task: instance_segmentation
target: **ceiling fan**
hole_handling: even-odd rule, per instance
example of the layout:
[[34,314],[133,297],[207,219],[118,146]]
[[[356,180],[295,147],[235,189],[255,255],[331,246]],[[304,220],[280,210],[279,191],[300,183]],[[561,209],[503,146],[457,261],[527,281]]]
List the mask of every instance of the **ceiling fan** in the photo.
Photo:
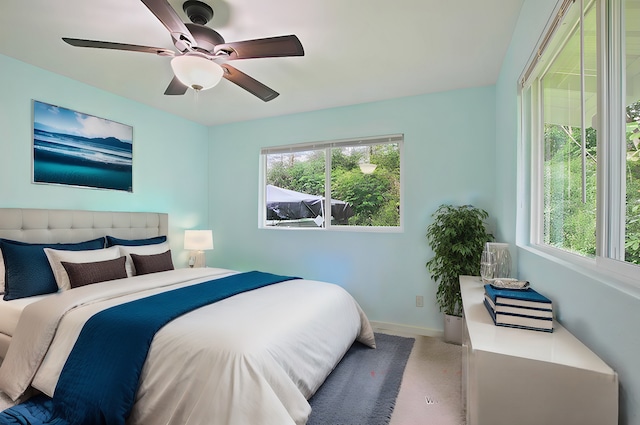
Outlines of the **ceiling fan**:
[[279,93],[230,65],[226,62],[241,59],[299,56],[304,56],[304,50],[298,38],[294,35],[288,35],[227,43],[219,33],[205,25],[213,16],[213,9],[206,4],[196,0],[185,1],[182,8],[193,23],[184,23],[167,0],[140,0],[170,32],[174,45],[179,52],[164,48],[70,38],[61,39],[72,46],[143,52],[172,57],[171,65],[174,72],[174,77],[165,91],[164,95],[184,95],[189,87],[197,91],[213,88],[223,77],[266,102],[278,97]]

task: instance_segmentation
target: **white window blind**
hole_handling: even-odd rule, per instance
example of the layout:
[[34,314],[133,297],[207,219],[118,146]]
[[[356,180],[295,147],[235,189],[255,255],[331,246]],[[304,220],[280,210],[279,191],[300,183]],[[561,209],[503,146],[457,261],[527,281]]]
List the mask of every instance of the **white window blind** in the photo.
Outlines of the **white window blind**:
[[572,4],[575,3],[575,0],[563,0],[558,11],[557,12],[550,21],[536,49],[533,53],[521,77],[520,82],[521,86],[523,87],[529,84],[529,80],[534,71],[539,64],[554,34],[559,27],[567,12]]

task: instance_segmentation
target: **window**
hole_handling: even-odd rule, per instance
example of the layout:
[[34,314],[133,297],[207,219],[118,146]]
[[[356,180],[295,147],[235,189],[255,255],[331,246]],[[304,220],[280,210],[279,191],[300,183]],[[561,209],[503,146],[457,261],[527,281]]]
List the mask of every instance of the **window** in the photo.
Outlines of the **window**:
[[624,72],[624,84],[626,88],[623,95],[624,117],[625,122],[623,155],[625,160],[622,164],[625,170],[624,176],[626,200],[624,251],[624,260],[631,263],[640,264],[640,0],[625,1],[623,11],[624,21],[623,44],[624,44],[623,63],[625,67]]
[[640,265],[640,0],[564,0],[559,7],[521,81],[522,117],[524,136],[532,148],[531,187],[531,243],[558,253],[568,253],[625,272],[638,273],[638,268],[630,265]]
[[313,228],[399,230],[401,226],[401,159],[403,135],[392,135],[371,138],[355,139],[266,148],[262,148],[261,157],[263,169],[261,201],[262,227]]

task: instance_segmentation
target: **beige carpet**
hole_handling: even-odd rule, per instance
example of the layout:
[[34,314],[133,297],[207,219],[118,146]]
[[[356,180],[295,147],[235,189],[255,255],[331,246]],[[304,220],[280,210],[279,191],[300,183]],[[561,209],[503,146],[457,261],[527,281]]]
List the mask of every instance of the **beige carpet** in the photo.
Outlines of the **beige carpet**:
[[461,398],[461,346],[445,343],[439,338],[396,333],[401,336],[410,336],[415,338],[414,346],[406,367],[395,408],[389,425],[465,425],[466,421]]

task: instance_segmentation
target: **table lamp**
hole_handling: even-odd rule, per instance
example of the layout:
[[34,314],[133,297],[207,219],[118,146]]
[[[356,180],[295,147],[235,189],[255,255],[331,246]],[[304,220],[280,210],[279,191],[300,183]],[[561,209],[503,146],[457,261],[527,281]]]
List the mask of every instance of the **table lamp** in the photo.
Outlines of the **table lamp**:
[[210,250],[214,249],[212,231],[210,230],[186,230],[184,236],[184,249],[191,251],[189,257],[189,267],[206,267],[206,260],[204,252],[206,250]]

